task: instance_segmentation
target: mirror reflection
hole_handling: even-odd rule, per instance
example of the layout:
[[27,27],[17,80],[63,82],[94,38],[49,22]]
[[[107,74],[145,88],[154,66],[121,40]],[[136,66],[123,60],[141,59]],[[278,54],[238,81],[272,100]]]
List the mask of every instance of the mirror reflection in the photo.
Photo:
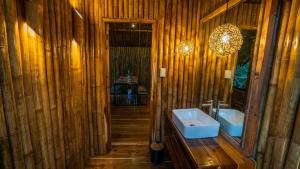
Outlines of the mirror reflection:
[[[256,34],[256,29],[240,29],[243,37],[243,44],[237,55],[235,59],[234,67],[230,70],[226,70],[233,74],[232,81],[232,88],[230,100],[226,104],[221,100],[211,100],[201,106],[205,107],[209,107],[208,111],[210,116],[214,117],[220,124],[221,132],[233,138],[237,141],[240,142],[242,138],[246,113],[246,107],[248,90],[249,82],[250,78],[249,78],[251,70],[251,65],[254,47]],[[225,70],[225,77],[227,76]]]
[[238,141],[240,141],[243,133],[244,122],[246,111],[247,92],[249,84],[249,79],[252,59],[256,34],[256,30],[241,29],[241,34],[242,32],[244,42],[241,48],[238,53],[236,64],[234,72],[233,83],[233,87],[231,97],[231,102],[230,106],[227,104],[217,103],[217,108],[215,109],[216,115],[216,119],[220,122],[220,126],[223,131],[230,136],[234,137]]

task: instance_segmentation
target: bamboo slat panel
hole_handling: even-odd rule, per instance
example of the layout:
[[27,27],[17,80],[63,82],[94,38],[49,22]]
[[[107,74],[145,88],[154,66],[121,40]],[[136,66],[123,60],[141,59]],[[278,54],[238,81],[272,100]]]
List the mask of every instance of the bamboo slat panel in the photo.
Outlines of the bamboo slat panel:
[[139,84],[143,86],[148,90],[146,91],[150,91],[150,82],[151,78],[150,71],[150,66],[151,48],[139,47],[110,47],[110,67],[115,69],[110,70],[110,78],[111,86],[113,86],[113,83],[117,81],[120,76],[126,76],[127,74],[126,70],[128,65],[131,65],[134,76],[138,76],[138,80]]

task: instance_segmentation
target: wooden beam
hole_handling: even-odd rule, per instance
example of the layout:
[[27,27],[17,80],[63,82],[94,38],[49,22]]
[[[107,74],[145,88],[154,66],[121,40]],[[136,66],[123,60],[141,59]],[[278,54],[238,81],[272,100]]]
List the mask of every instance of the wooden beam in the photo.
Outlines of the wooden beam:
[[107,18],[103,18],[103,20],[102,18],[103,22],[107,23],[107,22],[122,23],[147,23],[152,24],[156,22],[155,20],[147,19],[129,19],[125,18],[123,19],[113,18],[115,19]]
[[111,31],[122,32],[152,32],[152,30],[145,30],[131,29],[114,29]]
[[202,18],[201,21],[202,23],[206,22],[215,17],[223,13],[227,10],[232,8],[244,0],[230,0],[228,3],[228,7],[226,2],[225,4],[224,4],[212,12]]

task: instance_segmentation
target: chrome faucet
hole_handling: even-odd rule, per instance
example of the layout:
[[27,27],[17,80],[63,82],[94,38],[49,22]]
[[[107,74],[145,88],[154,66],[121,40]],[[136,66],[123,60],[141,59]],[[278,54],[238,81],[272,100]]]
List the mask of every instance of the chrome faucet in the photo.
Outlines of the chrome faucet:
[[229,107],[229,105],[224,103],[224,101],[217,101],[217,105],[216,110],[215,119],[218,120],[219,113],[220,107]]
[[208,102],[207,100],[207,103],[202,104],[202,107],[209,107],[209,114],[212,118],[213,114],[213,100],[209,100]]

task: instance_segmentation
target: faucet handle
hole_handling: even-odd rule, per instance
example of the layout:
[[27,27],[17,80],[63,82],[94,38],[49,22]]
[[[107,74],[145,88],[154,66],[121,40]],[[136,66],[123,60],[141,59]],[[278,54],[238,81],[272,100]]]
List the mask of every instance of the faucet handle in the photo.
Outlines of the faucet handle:
[[209,101],[205,101],[208,103],[213,103],[213,100],[207,100]]

